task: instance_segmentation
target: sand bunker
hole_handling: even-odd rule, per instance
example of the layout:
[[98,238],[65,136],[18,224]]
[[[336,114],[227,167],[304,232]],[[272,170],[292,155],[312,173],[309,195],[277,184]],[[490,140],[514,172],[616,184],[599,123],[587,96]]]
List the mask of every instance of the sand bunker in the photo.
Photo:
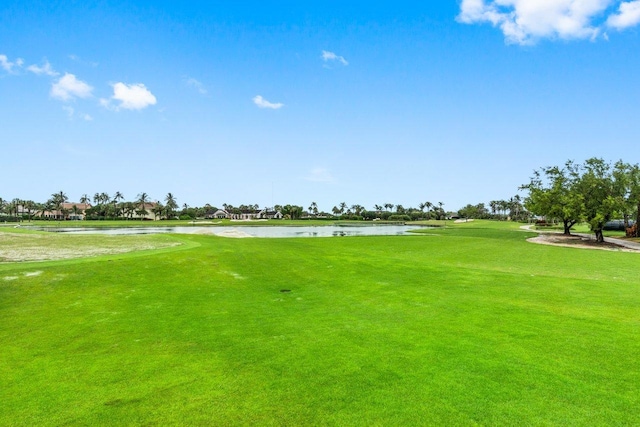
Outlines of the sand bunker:
[[233,229],[235,230],[229,230],[216,233],[216,236],[231,238],[249,238],[254,237],[249,234],[242,231],[237,230]]

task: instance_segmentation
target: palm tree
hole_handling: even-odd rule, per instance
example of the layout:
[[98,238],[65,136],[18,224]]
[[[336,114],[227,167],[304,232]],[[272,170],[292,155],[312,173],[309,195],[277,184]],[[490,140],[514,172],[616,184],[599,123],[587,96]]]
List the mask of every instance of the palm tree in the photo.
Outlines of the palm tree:
[[149,202],[149,197],[147,193],[143,192],[138,195],[137,202],[139,208],[137,211],[138,215],[140,215],[140,219],[143,220],[144,218],[148,213],[148,212],[145,205]]
[[124,197],[122,193],[118,191],[116,191],[116,192],[111,200],[111,202],[113,206],[113,212],[116,218],[120,217],[122,213],[122,208],[117,205],[119,201],[124,199]]
[[35,215],[39,216],[42,220],[44,218],[44,214],[48,209],[49,211],[49,207],[47,202],[43,203],[36,203],[34,208],[35,210]]
[[94,203],[95,207],[94,212],[97,216],[102,216],[102,211],[101,202],[102,198],[100,193],[95,193],[92,199]]
[[312,213],[315,215],[319,214],[318,213],[318,209],[316,201],[312,202],[308,209],[310,213]]
[[394,207],[394,204],[392,203],[385,203],[384,206],[387,211],[388,211]]
[[67,219],[68,216],[70,212],[71,211],[63,206],[60,210],[62,218],[65,219]]
[[347,207],[347,206],[346,202],[341,202],[339,206],[340,212],[341,214],[344,213]]
[[33,211],[35,208],[35,202],[31,200],[26,200],[22,202],[23,210],[23,215],[26,211],[29,223],[30,222],[32,218]]
[[351,209],[353,210],[354,214],[360,216],[365,209],[362,205],[356,204],[354,205],[352,205]]
[[[52,212],[54,208],[53,204],[52,199],[50,199],[40,205],[39,208],[40,216],[41,218],[45,218],[45,213],[48,212]],[[51,216],[47,216],[47,220],[50,220]]]
[[68,196],[62,191],[60,191],[60,192],[52,194],[52,198],[51,200],[52,204],[58,212],[56,216],[60,215],[64,220],[64,214],[62,211],[62,204],[68,201]]
[[506,211],[509,207],[509,203],[508,202],[504,200],[499,200],[501,201],[498,201],[499,210],[502,211],[502,216],[505,217],[506,217]]
[[14,213],[14,217],[17,218],[18,216],[18,207],[21,203],[19,199],[15,198],[9,203],[9,215],[11,216],[12,211]]
[[129,218],[127,219],[132,219],[133,216],[136,211],[136,204],[133,202],[125,202],[123,206],[123,210],[124,214]]
[[168,220],[174,216],[174,210],[178,208],[177,200],[173,194],[172,193],[168,193],[165,198],[166,205],[165,208],[165,215]]
[[83,194],[80,199],[80,203],[87,204],[89,203],[91,199],[89,197],[87,194]]
[[521,197],[519,195],[515,195],[512,199],[512,203],[513,217],[512,219],[516,220],[516,221],[520,219],[520,215],[522,207],[521,201]]
[[124,197],[122,193],[118,191],[117,190],[113,197],[113,202],[116,203],[119,201],[124,199]]
[[498,203],[497,201],[493,200],[489,202],[489,207],[490,205],[492,215],[494,215],[495,216]]
[[158,216],[161,216],[165,209],[165,208],[161,203],[157,203],[152,209],[152,213],[153,213],[156,220],[157,220]]
[[439,220],[443,218],[442,217],[446,216],[443,208],[444,204],[443,202],[438,202],[438,210],[439,208],[438,218]]
[[431,202],[427,201],[423,203],[425,204],[424,205],[427,210],[427,213],[430,218],[431,216],[431,209],[433,206],[433,204]]

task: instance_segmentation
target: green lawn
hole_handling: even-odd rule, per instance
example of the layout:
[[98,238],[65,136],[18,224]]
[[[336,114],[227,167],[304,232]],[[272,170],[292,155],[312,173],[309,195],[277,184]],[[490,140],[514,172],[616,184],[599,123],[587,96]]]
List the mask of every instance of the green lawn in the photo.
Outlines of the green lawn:
[[532,235],[506,223],[475,222],[447,228],[426,230],[413,236],[276,239],[233,239],[196,235],[146,237],[183,243],[173,248],[57,262],[0,264],[0,425],[421,425],[636,425],[640,423],[640,280],[638,273],[640,254],[551,247],[525,242]]

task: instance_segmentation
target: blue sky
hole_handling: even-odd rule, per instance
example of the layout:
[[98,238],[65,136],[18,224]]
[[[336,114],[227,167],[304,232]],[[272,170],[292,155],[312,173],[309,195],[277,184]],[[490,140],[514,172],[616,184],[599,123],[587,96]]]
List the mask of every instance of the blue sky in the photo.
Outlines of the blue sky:
[[369,207],[386,202],[416,207],[422,202],[443,202],[447,209],[514,196],[536,168],[594,157],[638,163],[637,145],[640,140],[640,1],[588,0],[483,0],[412,2],[323,2],[27,1],[3,0],[0,11],[0,197],[43,201],[62,189],[75,202],[85,193],[121,191],[129,201],[143,191],[160,201],[171,191],[182,205],[297,204],[307,207],[313,200],[325,212],[341,202]]

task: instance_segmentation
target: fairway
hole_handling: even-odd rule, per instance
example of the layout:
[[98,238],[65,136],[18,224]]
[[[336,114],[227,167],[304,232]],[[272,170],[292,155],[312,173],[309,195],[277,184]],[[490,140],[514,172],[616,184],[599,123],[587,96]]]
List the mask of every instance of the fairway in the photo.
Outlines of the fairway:
[[161,249],[37,263],[0,263],[0,425],[546,425],[637,425],[640,421],[640,301],[639,254],[535,245],[525,241],[536,234],[517,230],[503,223],[479,221],[407,236],[276,239],[232,239],[200,235],[145,236],[145,243]]

